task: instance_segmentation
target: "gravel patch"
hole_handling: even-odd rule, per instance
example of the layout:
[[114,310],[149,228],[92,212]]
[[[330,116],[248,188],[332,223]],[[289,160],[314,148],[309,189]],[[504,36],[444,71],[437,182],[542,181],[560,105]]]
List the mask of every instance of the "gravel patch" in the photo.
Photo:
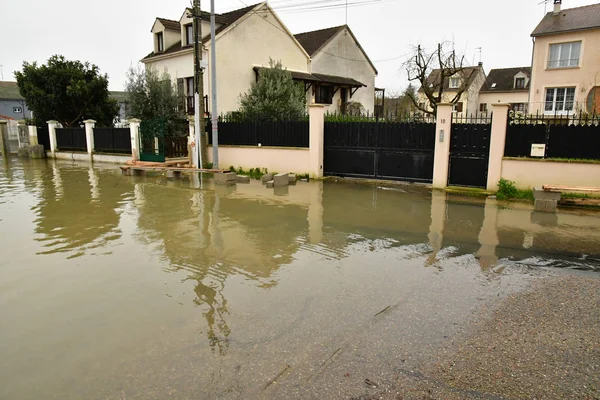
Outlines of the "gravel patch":
[[377,395],[357,398],[362,400],[385,399],[600,399],[600,278],[562,275],[544,279],[534,284],[530,291],[509,296],[492,312],[482,311],[482,315],[468,328],[465,335],[444,347],[432,363],[423,367],[421,371],[396,369],[396,384]]

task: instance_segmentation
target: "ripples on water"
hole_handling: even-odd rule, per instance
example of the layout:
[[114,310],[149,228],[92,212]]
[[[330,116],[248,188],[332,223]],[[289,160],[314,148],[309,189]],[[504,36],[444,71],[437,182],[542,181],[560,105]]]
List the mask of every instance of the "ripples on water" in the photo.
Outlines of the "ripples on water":
[[[130,397],[188,397],[193,387],[205,398],[219,397],[218,392],[239,394],[278,374],[281,363],[317,365],[345,343],[359,343],[357,336],[373,329],[372,316],[385,309],[398,319],[377,335],[400,348],[411,340],[426,343],[456,320],[465,320],[480,298],[494,298],[548,267],[599,271],[600,246],[598,214],[577,211],[546,215],[534,213],[527,207],[497,208],[495,201],[454,197],[409,186],[399,189],[337,183],[300,183],[281,196],[255,182],[233,188],[214,187],[209,180],[201,191],[186,180],[168,182],[159,177],[122,177],[116,167],[13,160],[0,166],[0,227],[6,255],[0,265],[0,310],[7,324],[0,334],[0,350],[10,361],[0,368],[0,376],[10,377],[10,384],[3,380],[1,398],[36,398],[36,386],[55,398],[119,398],[124,393]],[[386,360],[385,351],[376,359]]]

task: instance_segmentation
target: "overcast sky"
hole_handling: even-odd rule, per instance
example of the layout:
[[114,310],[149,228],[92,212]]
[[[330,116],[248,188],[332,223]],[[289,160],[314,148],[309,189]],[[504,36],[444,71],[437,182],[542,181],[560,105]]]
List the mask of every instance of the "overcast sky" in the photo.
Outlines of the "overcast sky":
[[[529,35],[544,15],[544,6],[540,0],[455,0],[451,1],[433,0],[348,0],[349,4],[359,2],[364,4],[348,7],[348,23],[379,71],[376,86],[386,88],[388,92],[399,91],[407,85],[406,78],[401,66],[412,46],[420,44],[430,47],[439,41],[454,39],[457,49],[465,53],[470,63],[479,61],[479,53],[474,49],[482,47],[481,59],[485,69],[530,65],[532,42]],[[62,54],[68,58],[92,62],[109,75],[111,90],[123,90],[126,69],[152,50],[151,27],[156,16],[177,20],[191,0],[103,0],[99,1],[79,0],[30,0],[24,1],[0,0],[0,36],[2,43],[0,58],[4,80],[14,80],[13,71],[20,69],[23,61],[45,62],[52,54]],[[296,10],[283,7],[302,4],[304,8],[335,4],[345,0],[272,0],[271,4],[291,31],[297,33],[345,24],[345,9]],[[228,11],[259,2],[248,0],[215,0],[218,13]],[[599,0],[563,0],[563,8],[570,8],[597,3]],[[210,0],[202,0],[202,9],[209,10]],[[548,11],[553,7],[549,0]]]

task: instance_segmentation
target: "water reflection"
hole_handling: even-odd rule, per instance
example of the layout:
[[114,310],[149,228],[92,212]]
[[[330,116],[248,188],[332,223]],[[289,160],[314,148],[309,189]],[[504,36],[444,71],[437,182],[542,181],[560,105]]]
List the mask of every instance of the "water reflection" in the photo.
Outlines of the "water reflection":
[[69,252],[69,258],[81,256],[89,249],[105,249],[107,245],[121,237],[121,232],[118,228],[120,218],[119,209],[133,188],[113,171],[101,173],[92,167],[67,166],[54,163],[50,163],[44,166],[50,171],[50,180],[47,175],[38,180],[39,194],[39,201],[33,210],[37,216],[35,222],[36,226],[37,240],[43,244],[43,249],[39,254],[50,254],[58,252]]

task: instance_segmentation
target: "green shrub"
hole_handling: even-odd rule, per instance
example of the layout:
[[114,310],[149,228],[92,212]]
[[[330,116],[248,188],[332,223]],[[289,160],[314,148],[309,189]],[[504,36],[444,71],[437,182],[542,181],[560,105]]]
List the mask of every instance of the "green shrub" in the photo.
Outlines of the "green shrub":
[[513,181],[511,181],[501,178],[498,184],[499,189],[496,194],[496,198],[500,200],[513,200],[513,199],[533,201],[534,199],[532,190],[521,190],[516,188]]

